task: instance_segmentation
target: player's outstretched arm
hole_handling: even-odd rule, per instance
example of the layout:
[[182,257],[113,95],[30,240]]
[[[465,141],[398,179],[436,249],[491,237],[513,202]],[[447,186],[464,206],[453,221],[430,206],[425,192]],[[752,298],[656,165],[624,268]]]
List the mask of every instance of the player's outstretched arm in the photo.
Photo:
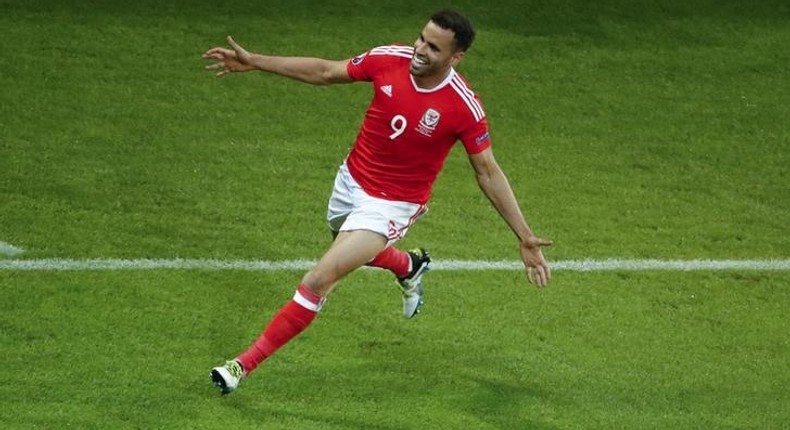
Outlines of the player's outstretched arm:
[[470,155],[469,160],[475,172],[478,184],[483,192],[498,212],[517,236],[520,243],[520,256],[526,268],[529,281],[540,287],[545,287],[551,278],[550,268],[542,253],[542,247],[550,246],[553,242],[535,236],[524,218],[508,181],[494,157],[490,147],[481,153]]
[[303,57],[289,57],[273,56],[251,53],[234,41],[232,37],[228,36],[227,40],[229,48],[221,47],[211,48],[202,55],[204,59],[215,60],[212,64],[207,65],[206,69],[215,72],[215,76],[221,77],[234,72],[244,72],[256,70],[273,73],[293,79],[316,85],[324,85],[336,83],[348,83],[353,81],[348,75],[346,67],[349,60],[340,61]]

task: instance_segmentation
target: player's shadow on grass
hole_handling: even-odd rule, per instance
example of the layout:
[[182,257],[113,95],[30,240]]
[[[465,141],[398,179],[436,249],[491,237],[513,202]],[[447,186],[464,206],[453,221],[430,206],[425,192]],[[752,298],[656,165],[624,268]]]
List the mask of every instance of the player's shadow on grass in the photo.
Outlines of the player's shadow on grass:
[[[533,403],[545,403],[549,394],[531,386],[475,376],[460,376],[475,383],[476,389],[463,397],[464,401],[458,401],[459,397],[454,397],[452,403],[447,406],[457,409],[459,416],[476,416],[475,422],[481,422],[498,429],[553,430],[559,427],[539,421],[539,417],[531,417],[527,407]],[[220,396],[214,387],[201,383],[208,393],[217,397],[217,401],[224,403],[224,407],[235,410],[237,415],[251,421],[259,423],[265,428],[266,423],[300,422],[314,426],[325,426],[335,428],[370,430],[406,430],[414,427],[394,424],[383,424],[372,419],[368,421],[353,417],[338,416],[339,411],[329,414],[312,413],[308,410],[293,411],[280,408],[266,406],[257,396],[250,396],[243,393],[234,393],[227,397]]]
[[558,427],[537,421],[533,417],[525,418],[528,414],[525,410],[526,406],[535,398],[534,402],[544,402],[547,395],[538,389],[533,387],[473,376],[465,376],[476,383],[478,387],[477,391],[469,397],[466,403],[458,405],[463,413],[476,415],[479,420],[501,429],[550,430]]
[[266,422],[288,422],[299,421],[320,426],[323,425],[333,428],[355,429],[366,430],[408,430],[410,427],[405,427],[385,425],[371,421],[363,421],[358,419],[327,415],[325,414],[314,414],[307,411],[294,412],[281,409],[269,408],[262,406],[259,400],[242,399],[234,403],[234,407],[238,409],[244,416],[249,417],[258,422],[265,428]]

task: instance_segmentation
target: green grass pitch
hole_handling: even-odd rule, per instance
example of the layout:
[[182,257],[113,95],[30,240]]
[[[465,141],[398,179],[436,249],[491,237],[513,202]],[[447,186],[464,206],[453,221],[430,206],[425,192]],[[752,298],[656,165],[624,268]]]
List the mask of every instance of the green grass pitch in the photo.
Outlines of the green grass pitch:
[[[294,291],[300,271],[129,270],[25,271],[0,269],[2,380],[0,387],[0,427],[7,429],[462,429],[788,429],[790,421],[790,272],[784,270],[555,272],[551,286],[538,292],[516,271],[435,271],[427,276],[424,314],[409,322],[400,317],[400,298],[390,275],[368,269],[353,274],[339,286],[314,324],[228,396],[222,398],[209,382],[208,369],[244,349]],[[203,69],[202,52],[232,35],[251,51],[344,59],[381,44],[412,42],[430,13],[445,5],[437,1],[225,1],[0,0],[3,62],[0,72],[0,251],[0,259],[201,259],[274,261],[318,258],[330,241],[323,218],[334,174],[355,136],[372,90],[363,84],[317,88],[261,73],[216,79]],[[552,261],[609,258],[783,260],[790,258],[790,7],[784,1],[626,0],[541,2],[532,0],[481,2],[464,0],[453,3],[475,22],[479,37],[459,68],[484,100],[497,156],[535,231],[557,243],[545,253]],[[429,214],[410,231],[402,246],[427,246],[437,259],[516,260],[516,240],[478,190],[462,150],[455,149],[436,185]],[[8,244],[24,251],[12,256]]]

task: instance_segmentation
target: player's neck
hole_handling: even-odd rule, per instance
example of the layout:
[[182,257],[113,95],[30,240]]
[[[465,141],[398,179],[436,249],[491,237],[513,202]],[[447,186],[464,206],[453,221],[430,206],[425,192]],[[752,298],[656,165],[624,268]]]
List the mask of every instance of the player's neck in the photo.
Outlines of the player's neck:
[[424,90],[431,90],[437,87],[447,80],[447,79],[453,71],[452,67],[451,67],[441,72],[428,76],[420,76],[420,77],[412,75],[412,79],[414,83],[419,89]]

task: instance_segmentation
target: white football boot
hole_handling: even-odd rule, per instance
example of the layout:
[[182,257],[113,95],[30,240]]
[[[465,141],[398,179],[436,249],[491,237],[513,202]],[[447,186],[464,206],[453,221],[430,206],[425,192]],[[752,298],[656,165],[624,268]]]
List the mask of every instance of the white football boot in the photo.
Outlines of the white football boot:
[[211,371],[210,376],[214,385],[220,389],[223,395],[229,393],[237,388],[241,380],[244,376],[244,371],[240,363],[236,360],[229,360],[223,366],[214,367]]
[[403,300],[403,314],[405,318],[411,318],[418,314],[423,303],[422,297],[423,293],[422,284],[422,277],[426,272],[430,270],[431,257],[425,249],[420,248],[414,250],[408,251],[411,261],[412,268],[410,274],[397,280],[402,292]]

